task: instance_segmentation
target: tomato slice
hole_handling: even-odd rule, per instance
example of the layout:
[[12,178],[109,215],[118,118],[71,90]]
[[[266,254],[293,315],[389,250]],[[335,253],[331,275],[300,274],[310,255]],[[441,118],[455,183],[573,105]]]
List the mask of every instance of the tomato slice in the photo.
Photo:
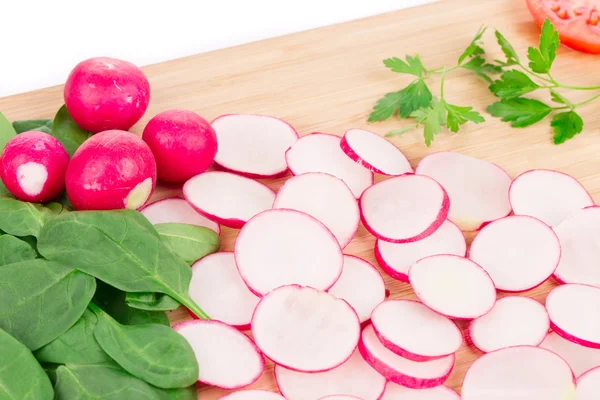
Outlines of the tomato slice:
[[542,25],[545,19],[549,18],[558,31],[562,43],[576,50],[589,53],[600,54],[600,0],[527,0],[528,7],[538,25]]

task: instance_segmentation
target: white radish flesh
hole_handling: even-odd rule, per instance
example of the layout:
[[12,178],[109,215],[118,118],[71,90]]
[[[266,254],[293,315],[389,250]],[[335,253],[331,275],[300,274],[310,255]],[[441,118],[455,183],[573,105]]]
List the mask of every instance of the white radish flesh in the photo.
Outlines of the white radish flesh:
[[243,390],[228,394],[219,398],[219,400],[286,400],[284,397],[277,393],[264,390]]
[[597,400],[600,393],[600,368],[595,368],[585,373],[577,379],[577,387],[574,400]]
[[220,235],[220,228],[219,224],[205,217],[194,210],[186,200],[174,197],[160,200],[146,206],[139,211],[154,225],[165,223],[181,223],[202,226],[211,229]]
[[460,396],[453,390],[445,386],[440,386],[428,389],[411,389],[396,384],[392,382],[388,382],[384,393],[380,400],[460,400]]
[[591,369],[600,366],[600,349],[594,349],[582,346],[567,340],[563,338],[555,332],[551,332],[546,337],[539,347],[545,348],[554,352],[566,360],[571,367],[576,376],[578,376]]
[[364,400],[362,399],[354,396],[344,395],[332,395],[330,396],[322,397],[322,398],[318,400]]

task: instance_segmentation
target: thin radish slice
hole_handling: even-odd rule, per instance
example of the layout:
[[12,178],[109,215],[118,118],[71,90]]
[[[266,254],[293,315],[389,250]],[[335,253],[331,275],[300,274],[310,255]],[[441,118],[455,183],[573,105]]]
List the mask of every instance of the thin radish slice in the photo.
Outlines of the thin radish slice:
[[224,322],[242,330],[250,329],[250,324],[254,310],[260,299],[249,290],[240,276],[236,266],[233,252],[222,252],[209,255],[196,262],[192,267],[192,277],[189,287],[190,297],[213,319]]
[[188,320],[175,325],[172,328],[182,335],[190,344],[196,356],[199,367],[199,382],[219,387],[225,389],[237,389],[248,385],[256,381],[264,371],[265,363],[264,359],[252,341],[237,329],[219,321],[211,320]]
[[555,288],[548,295],[546,301],[546,306],[550,318],[552,330],[564,338],[577,344],[591,348],[600,349],[600,288],[579,284],[567,284]]
[[415,242],[405,243],[392,243],[380,240],[377,240],[375,246],[375,257],[381,268],[393,278],[408,283],[408,270],[414,263],[421,259],[432,255],[445,254],[451,254],[459,256],[465,256],[467,248],[464,235],[456,225],[447,219],[433,234],[424,239]]
[[499,350],[486,354],[474,362],[468,370],[464,379],[462,389],[462,400],[469,400],[564,400],[572,398],[575,388],[574,376],[569,366],[564,360],[554,353],[542,348],[527,346],[518,346]]
[[211,124],[216,133],[218,144],[218,150],[214,161],[225,169],[255,178],[272,177],[284,174],[287,170],[285,155],[286,151],[298,140],[298,135],[294,128],[285,121],[272,117],[260,115],[236,114],[231,114],[218,117]]
[[409,162],[399,149],[386,139],[370,131],[359,129],[351,129],[346,131],[341,140],[340,145],[345,154],[353,160],[368,169],[379,174],[395,176],[414,172]]
[[219,400],[286,400],[284,397],[277,393],[264,390],[243,390],[228,394],[219,398]]
[[480,229],[487,223],[506,216],[511,213],[511,208],[508,195],[511,179],[505,171],[496,165],[485,161],[453,152],[438,152],[427,156],[418,164],[415,173],[429,176],[438,181],[448,193],[451,205],[448,218],[454,222],[464,231],[472,231]]
[[344,152],[340,149],[340,138],[334,135],[321,133],[315,133],[301,137],[287,152],[286,155],[287,164],[289,168],[294,175],[298,175],[310,172],[323,172],[335,176],[344,181],[353,193],[356,198],[359,198],[364,190],[373,184],[374,177],[372,172],[348,158]]
[[334,394],[342,394],[355,396],[365,400],[378,400],[383,393],[386,383],[386,379],[367,364],[357,350],[353,355],[343,364],[329,371],[317,373],[310,373],[293,371],[277,365],[274,370],[278,388],[285,398],[289,400],[312,400]]
[[551,332],[546,337],[539,347],[545,348],[554,352],[566,360],[574,372],[576,376],[578,376],[591,369],[600,366],[600,349],[594,349],[576,344],[563,338],[555,332]]
[[371,324],[363,329],[358,349],[366,362],[387,379],[397,384],[414,389],[421,389],[430,388],[442,385],[446,380],[450,374],[454,366],[455,360],[455,355],[453,354],[443,358],[430,361],[420,362],[411,361],[395,354],[385,347],[379,340]]
[[489,273],[497,289],[510,292],[522,292],[536,287],[548,279],[556,269],[561,255],[561,247],[557,236],[550,227],[538,219],[527,216],[510,216],[495,221],[484,227],[473,240],[469,252],[469,258],[477,263]]
[[473,261],[462,257],[451,255],[436,255],[421,259],[409,269],[409,280],[416,294],[423,303],[436,312],[454,319],[468,320],[480,317],[490,311],[496,302],[496,291],[492,280],[486,271]]
[[396,384],[392,382],[388,382],[384,393],[380,400],[460,400],[460,396],[453,390],[445,386],[440,386],[428,389],[411,389]]
[[226,172],[215,171],[203,173],[192,178],[183,185],[183,192],[186,199],[195,210],[210,219],[225,226],[233,228],[240,228],[251,218],[261,212],[271,208],[275,197],[275,193],[270,188],[255,180]]
[[433,234],[443,223],[447,217],[450,204],[447,194],[441,186],[431,178],[418,175],[404,175],[382,181],[368,188],[360,198],[361,218],[366,229],[379,239],[390,242],[399,243],[413,242],[424,239]]
[[353,238],[358,228],[360,220],[360,213],[358,205],[354,196],[346,184],[341,180],[331,175],[323,173],[305,173],[289,179],[282,187],[277,194],[273,204],[273,209],[284,208],[297,210],[312,216],[323,223],[335,236],[342,248],[349,244]]
[[354,396],[344,395],[329,395],[331,396],[327,396],[323,397],[320,399],[318,400],[364,400],[362,399]]
[[266,211],[252,218],[240,231],[235,242],[235,260],[242,279],[253,293],[261,296],[282,285],[293,284],[312,287],[321,290],[327,290],[332,287],[341,275],[343,267],[343,255],[337,241],[333,235],[322,223],[310,216],[295,210],[279,209]]
[[160,200],[152,203],[139,210],[153,225],[165,223],[181,223],[202,226],[211,229],[220,235],[220,227],[218,223],[214,222],[195,211],[186,200],[179,198],[173,197]]
[[472,342],[478,349],[484,352],[491,352],[504,348],[522,345],[538,346],[544,340],[548,333],[550,324],[548,314],[544,306],[534,299],[527,297],[510,296],[498,300],[490,312],[483,316],[472,321],[469,327],[469,334]]
[[371,316],[371,320],[374,331],[383,345],[396,354],[413,361],[427,361],[442,358],[454,353],[460,348],[463,342],[462,334],[456,324],[447,318],[438,314],[419,302],[408,300],[388,300],[376,307]]
[[595,368],[585,373],[577,379],[577,387],[574,400],[596,400],[599,398],[600,390],[600,368]]

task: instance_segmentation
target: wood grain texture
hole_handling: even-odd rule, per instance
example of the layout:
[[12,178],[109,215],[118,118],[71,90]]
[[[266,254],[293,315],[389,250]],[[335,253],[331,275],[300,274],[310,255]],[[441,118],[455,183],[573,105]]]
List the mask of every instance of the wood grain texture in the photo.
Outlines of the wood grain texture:
[[[417,8],[405,10],[145,67],[152,89],[152,97],[146,117],[131,130],[140,134],[148,119],[160,111],[175,108],[190,109],[209,119],[225,113],[256,113],[277,116],[289,122],[302,134],[319,131],[341,135],[348,128],[365,128],[382,134],[405,123],[397,120],[367,125],[367,117],[375,101],[386,92],[398,90],[409,82],[409,78],[389,71],[382,66],[381,59],[418,52],[429,68],[453,64],[481,24],[499,28],[524,58],[527,46],[536,43],[539,30],[533,23],[523,0],[449,0]],[[550,128],[546,122],[524,129],[515,129],[485,114],[488,122],[478,125],[468,124],[457,134],[441,133],[429,149],[423,144],[422,131],[409,132],[392,140],[406,155],[414,166],[426,155],[435,151],[452,150],[493,162],[501,166],[513,177],[526,170],[534,168],[556,169],[576,176],[592,194],[596,201],[600,200],[600,115],[595,104],[580,109],[586,128],[577,138],[559,146],[552,145]],[[52,117],[62,104],[62,86],[0,99],[0,109],[10,120]],[[600,59],[561,47],[553,71],[556,79],[572,85],[599,84]],[[470,73],[458,71],[448,75],[445,94],[452,104],[473,105],[481,112],[494,100],[485,83]],[[447,384],[458,391],[467,368],[480,353],[465,345],[458,353],[457,364]],[[374,238],[361,226],[354,240],[345,251],[375,263],[373,255]],[[393,298],[416,298],[409,285],[385,277]],[[277,390],[270,364],[267,372],[251,387]],[[199,399],[211,400],[219,397],[225,392],[200,385]],[[232,250],[237,231],[224,228],[222,250]],[[549,282],[527,294],[543,301],[555,282]],[[485,37],[491,58],[502,56],[489,31]],[[160,187],[154,198],[178,193],[180,189]],[[170,315],[172,322],[188,319],[187,313],[180,309]],[[262,181],[277,190],[285,178]],[[578,102],[586,98],[586,93],[578,93],[571,99]]]

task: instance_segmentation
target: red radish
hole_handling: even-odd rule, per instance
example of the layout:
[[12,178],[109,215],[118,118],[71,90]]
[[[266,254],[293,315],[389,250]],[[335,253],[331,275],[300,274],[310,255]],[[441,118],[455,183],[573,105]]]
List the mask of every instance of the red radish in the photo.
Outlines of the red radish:
[[546,301],[546,306],[550,318],[552,330],[564,338],[577,344],[591,348],[600,349],[600,288],[581,284],[567,284],[555,288],[548,295]]
[[569,175],[556,171],[539,169],[528,171],[518,176],[511,184],[509,193],[511,206],[516,215],[528,215],[539,219],[550,226],[556,226],[576,211],[594,204],[593,200],[588,192],[576,179]]
[[68,166],[66,174],[66,188],[68,196],[74,207],[78,210],[138,209],[144,205],[150,197],[154,189],[156,181],[156,165],[155,160],[148,146],[137,136],[128,132],[117,130],[109,130],[95,135],[82,144],[74,154]]
[[175,324],[172,328],[182,335],[190,344],[196,356],[199,367],[199,375],[198,382],[219,387],[223,389],[237,389],[248,385],[254,382],[262,375],[265,365],[265,360],[250,338],[236,329],[222,322],[214,320],[190,320]]
[[550,332],[546,337],[539,347],[545,348],[554,352],[566,360],[572,369],[576,376],[578,376],[591,369],[600,366],[600,349],[594,349],[576,344],[563,338],[554,332]]
[[333,295],[348,302],[356,312],[359,317],[361,324],[369,319],[374,308],[385,299],[385,283],[380,273],[374,266],[364,259],[354,256],[348,255],[344,255],[343,271],[337,282],[330,288],[328,292]]
[[408,270],[414,263],[421,259],[432,255],[445,254],[451,254],[461,256],[465,256],[467,247],[464,235],[456,225],[447,219],[433,234],[424,239],[415,242],[405,243],[392,243],[381,240],[377,240],[374,248],[375,257],[381,268],[393,278],[408,283]]
[[386,139],[370,131],[359,129],[351,129],[346,131],[341,140],[340,146],[346,155],[356,162],[368,169],[376,173],[393,176],[413,173],[413,170],[409,162],[399,149]]
[[358,228],[360,220],[360,214],[358,205],[351,191],[343,181],[331,175],[323,173],[305,173],[289,179],[280,189],[273,204],[273,208],[287,208],[304,212],[322,222],[336,237],[343,249],[353,238]]
[[239,391],[228,394],[219,398],[219,400],[286,400],[285,398],[277,393],[272,392],[264,390],[242,390],[244,391]]
[[448,197],[443,188],[432,179],[425,176],[415,175],[404,175],[382,181],[368,188],[360,198],[361,217],[364,227],[377,238],[388,242],[399,243],[415,242],[426,238],[434,233],[443,223],[447,216],[450,205]]
[[318,400],[363,400],[363,399],[353,396],[345,395],[341,395],[337,394],[339,395],[332,395],[323,397],[320,399]]
[[158,179],[166,182],[183,183],[194,176],[203,172],[211,165],[217,152],[217,138],[214,130],[206,120],[194,112],[185,110],[169,110],[158,114],[150,120],[144,129],[142,138],[148,145],[156,158]]
[[505,171],[495,164],[453,152],[437,152],[429,155],[422,159],[415,171],[418,174],[429,176],[436,180],[442,185],[449,195],[451,204],[448,218],[459,226],[464,231],[475,231],[492,221],[510,215],[511,209],[508,193],[511,182],[511,179]]
[[197,175],[186,182],[183,187],[183,193],[186,199],[195,210],[211,220],[231,228],[241,228],[251,217],[271,208],[275,197],[275,193],[270,188],[255,180],[227,172],[214,171]]
[[64,181],[69,158],[68,154],[58,140],[48,134],[38,131],[27,131],[9,140],[0,156],[0,177],[8,190],[18,199],[30,202],[48,202],[61,194],[65,187]]
[[261,296],[282,285],[295,284],[312,287],[321,290],[327,290],[332,287],[341,275],[344,261],[338,242],[328,229],[313,217],[295,210],[279,209],[264,211],[251,219],[240,231],[235,242],[235,259],[240,275],[252,292]]
[[490,311],[496,302],[496,291],[492,280],[486,271],[473,261],[462,257],[451,255],[436,255],[421,259],[409,269],[409,280],[416,294],[423,303],[436,312],[454,319],[468,320],[480,317]]
[[536,287],[548,279],[557,268],[561,254],[561,247],[558,239],[552,228],[536,218],[525,216],[510,216],[495,221],[484,227],[473,240],[469,252],[469,258],[477,263],[489,273],[497,289],[510,292],[522,292]]
[[373,368],[390,381],[403,386],[415,389],[421,389],[430,388],[442,385],[446,380],[450,374],[454,366],[455,360],[455,355],[453,354],[446,357],[430,361],[420,362],[412,361],[395,354],[384,346],[379,340],[376,335],[372,325],[368,325],[363,330],[359,344],[359,349],[362,356]]
[[384,346],[396,354],[410,360],[420,362],[443,358],[458,351],[463,342],[462,333],[455,323],[431,310],[421,303],[409,300],[388,300],[376,307],[371,316],[372,325],[375,333]]
[[350,358],[356,348],[360,334],[360,323],[354,310],[344,301],[324,292],[312,288],[295,285],[287,285],[273,290],[262,298],[255,310],[252,320],[252,333],[256,344],[263,353],[277,364],[293,370],[308,372],[318,372],[330,370],[342,364]]
[[286,153],[287,164],[289,168],[294,175],[298,175],[310,172],[321,172],[330,174],[344,181],[353,193],[356,198],[359,198],[365,189],[373,184],[374,177],[372,172],[348,158],[344,152],[340,149],[340,138],[334,135],[322,133],[314,133],[300,138]]
[[294,128],[286,122],[277,118],[260,115],[236,114],[227,114],[216,118],[211,124],[216,133],[219,147],[214,161],[225,169],[245,175],[253,178],[278,176],[284,174],[288,169],[285,157],[286,152],[298,139],[298,135]]
[[283,396],[289,400],[312,400],[334,394],[342,394],[355,396],[365,400],[378,400],[384,391],[386,380],[366,363],[358,351],[355,351],[353,355],[343,364],[329,371],[317,373],[298,372],[276,365],[274,371],[278,387]]
[[213,319],[219,320],[242,330],[250,329],[251,318],[259,299],[250,292],[239,275],[235,262],[233,252],[222,252],[209,255],[196,262],[192,267],[192,277],[189,287],[190,297]]
[[600,367],[596,368],[588,371],[581,376],[577,380],[577,387],[574,400],[597,400],[600,392]]
[[175,197],[163,199],[147,205],[139,211],[154,225],[164,223],[181,223],[202,226],[211,229],[220,235],[220,225],[212,221],[195,211],[186,200]]
[[499,350],[486,354],[474,362],[468,370],[464,379],[462,389],[462,400],[563,400],[571,399],[575,389],[575,383],[573,374],[567,363],[553,352],[536,347],[528,346],[519,346]]
[[380,400],[460,400],[460,396],[453,390],[445,386],[438,386],[434,388],[426,389],[411,389],[396,384],[392,382],[388,382],[384,393]]
[[547,311],[541,303],[529,297],[508,296],[498,300],[490,312],[483,316],[472,321],[469,327],[469,333],[472,343],[480,350],[484,352],[491,352],[504,348],[522,345],[538,346],[548,334],[550,323]]
[[112,129],[127,130],[140,120],[147,108],[150,98],[150,87],[147,78],[140,68],[126,61],[105,57],[97,57],[80,62],[71,72],[65,84],[64,91],[64,99],[68,112],[73,119],[81,128],[94,133]]

